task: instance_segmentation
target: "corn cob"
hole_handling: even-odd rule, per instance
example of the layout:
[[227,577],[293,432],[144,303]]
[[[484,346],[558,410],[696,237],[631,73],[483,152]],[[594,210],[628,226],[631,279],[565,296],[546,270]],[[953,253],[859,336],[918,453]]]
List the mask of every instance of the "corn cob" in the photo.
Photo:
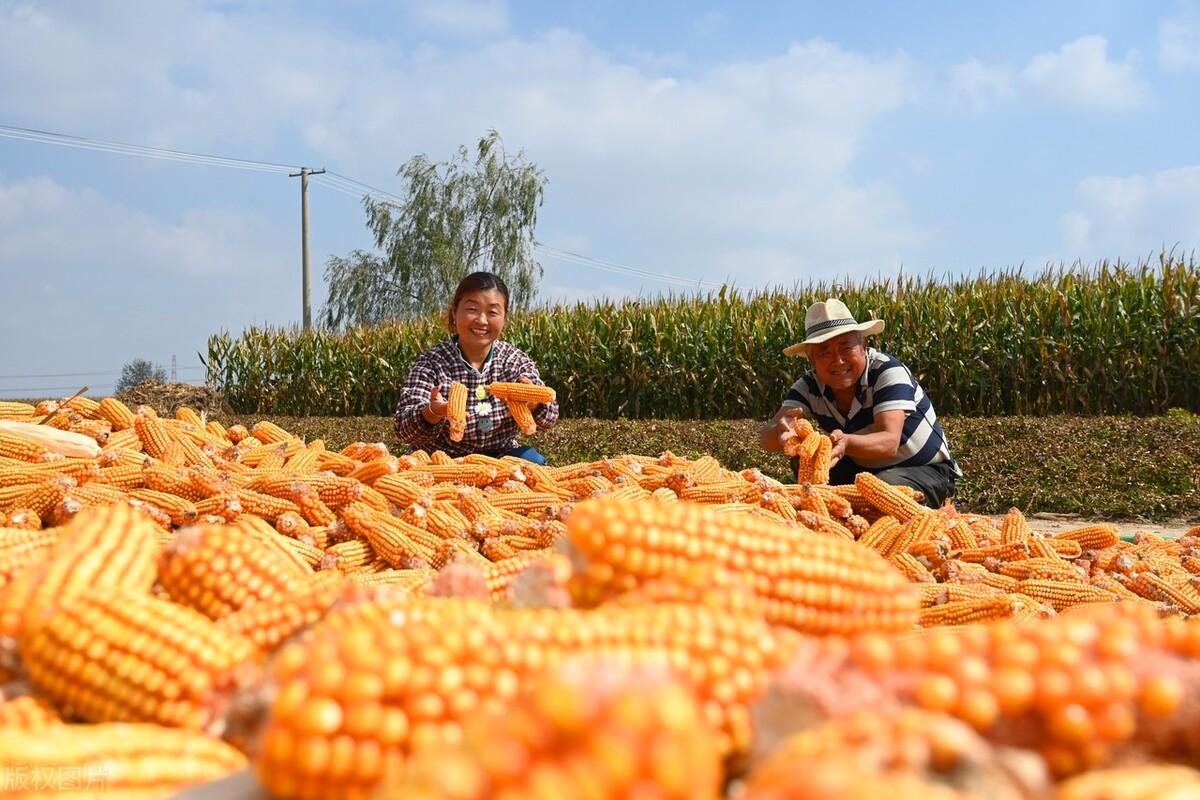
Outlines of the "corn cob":
[[531,436],[537,432],[537,421],[533,417],[533,413],[530,409],[528,403],[524,403],[517,400],[505,400],[504,404],[508,409],[508,414],[517,425],[517,429],[526,436]]
[[378,512],[360,503],[352,503],[341,510],[342,518],[348,527],[367,541],[379,556],[396,568],[405,568],[412,557],[430,562],[434,556],[431,549],[418,544],[418,540],[425,532],[389,515]]
[[133,453],[145,458],[141,441],[135,427],[130,427],[111,433],[105,443],[103,448],[104,452],[117,453]]
[[253,514],[273,524],[280,514],[289,512],[301,513],[298,505],[290,500],[276,497],[246,489],[236,489],[232,492],[240,502],[244,513]]
[[868,710],[825,722],[787,737],[749,772],[742,800],[844,800],[886,797],[896,800],[966,800],[983,794],[961,792],[949,787],[986,787],[987,797],[1022,797],[1040,795],[1035,785],[1023,792],[1011,772],[981,738],[962,722],[948,716],[908,708],[896,710]]
[[33,405],[27,403],[14,401],[0,401],[0,417],[20,419],[34,416],[35,410]]
[[1070,778],[1059,785],[1055,800],[1171,800],[1186,800],[1200,796],[1200,771],[1188,766],[1156,763],[1095,770]]
[[1188,615],[1200,613],[1200,594],[1195,587],[1187,583],[1175,585],[1162,577],[1151,572],[1139,572],[1126,584],[1130,590],[1147,599],[1171,604]]
[[324,570],[335,569],[346,572],[354,568],[368,564],[375,560],[376,552],[369,542],[362,539],[353,539],[341,542],[327,548],[320,562],[320,568]]
[[61,529],[38,529],[34,530],[7,527],[0,529],[0,587],[5,586],[32,565],[42,560],[52,549],[58,538]]
[[1113,547],[1119,542],[1118,531],[1116,526],[1108,524],[1096,524],[1061,532],[1054,537],[1058,540],[1068,540],[1078,542],[1084,549],[1097,550]]
[[27,462],[44,462],[50,452],[45,446],[25,437],[8,433],[0,432],[0,456]]
[[793,416],[784,418],[785,429],[779,437],[783,445],[783,451],[786,456],[793,457],[799,455],[805,441],[814,433],[814,429],[810,421],[803,417]]
[[917,598],[904,576],[877,555],[846,541],[792,529],[749,515],[720,516],[691,504],[630,503],[600,499],[578,504],[568,520],[568,537],[587,565],[572,579],[572,591],[577,600],[588,606],[651,579],[670,579],[686,562],[702,559],[737,574],[745,570],[756,576],[754,591],[765,601],[767,620],[811,633],[847,633],[862,629],[891,630],[909,628],[916,619]]
[[159,549],[155,527],[140,513],[127,504],[86,510],[59,529],[58,539],[48,555],[12,580],[0,597],[0,635],[18,637],[27,625],[38,620],[57,604],[82,592],[121,588],[148,590],[153,582]]
[[955,600],[940,604],[935,604],[922,609],[920,613],[919,623],[923,628],[941,625],[957,625],[1012,617],[1018,607],[1018,602],[1012,595],[1002,594],[995,594],[989,596],[971,599]]
[[[706,725],[694,695],[664,670],[612,670],[608,665],[575,663],[549,673],[544,682],[528,691],[510,713],[472,717],[465,727],[465,740],[453,748],[422,751],[406,765],[401,780],[381,793],[380,800],[422,800],[452,796],[460,800],[527,797],[585,797],[604,785],[607,797],[651,797],[668,800],[717,800],[722,779],[717,741]],[[512,753],[525,767],[495,755],[497,751]]]
[[318,569],[325,555],[325,550],[321,547],[301,540],[284,537],[280,543],[284,547],[288,548],[304,565],[312,570]]
[[303,540],[315,545],[316,541],[312,532],[312,527],[299,512],[288,511],[281,514],[275,520],[274,527],[281,534],[291,538]]
[[389,448],[382,442],[369,443],[362,441],[356,441],[348,444],[337,452],[356,461],[365,462],[389,455]]
[[229,691],[239,682],[255,677],[255,647],[250,641],[223,630],[193,610],[135,591],[93,591],[67,600],[25,633],[20,652],[33,686],[46,697],[81,718],[95,722],[126,721],[151,722],[220,734]]
[[461,383],[456,381],[451,383],[447,397],[447,408],[446,417],[448,421],[450,441],[460,442],[465,434],[466,426],[466,416],[468,393],[467,387]]
[[4,524],[8,527],[17,529],[32,530],[39,530],[43,528],[41,517],[29,509],[13,508],[5,513],[0,513],[0,517],[4,518]]
[[218,619],[251,604],[296,591],[302,584],[303,576],[289,560],[293,552],[272,547],[260,539],[246,535],[245,530],[232,525],[196,526],[182,530],[164,551],[157,578],[173,600],[188,606],[213,619]]
[[348,576],[349,580],[356,585],[372,587],[386,587],[390,590],[394,589],[408,596],[420,596],[435,577],[437,571],[430,569],[396,569],[365,574],[355,574]]
[[553,403],[557,397],[553,388],[538,384],[518,382],[493,382],[485,387],[489,393],[505,401],[515,401],[533,404]]
[[232,746],[204,734],[148,724],[111,723],[99,725],[59,725],[31,737],[18,730],[0,730],[0,770],[5,776],[4,788],[28,800],[70,797],[157,798],[172,796],[186,787],[217,780],[244,768],[247,759]]
[[1027,541],[1032,537],[1032,532],[1025,517],[1019,509],[1012,507],[1006,514],[1001,526],[1001,543],[1007,543],[1022,541]]
[[254,424],[250,429],[249,434],[265,444],[272,444],[286,442],[296,439],[294,435],[277,425],[267,420],[263,420]]
[[855,478],[855,487],[861,492],[863,497],[881,513],[890,515],[903,523],[914,517],[930,513],[931,510],[919,504],[910,495],[884,482],[871,473],[861,472]]
[[52,510],[65,498],[67,494],[77,486],[77,480],[68,476],[52,476],[40,480],[34,484],[26,491],[11,501],[9,508],[23,508],[31,510],[41,516],[43,520],[47,520]]
[[431,475],[436,481],[479,486],[487,486],[496,480],[498,473],[496,469],[482,465],[462,464],[451,462],[449,463],[434,463],[414,467],[409,472],[418,474],[423,473]]
[[[782,656],[766,625],[756,618],[673,604],[582,612],[569,609],[491,610],[485,602],[464,600],[406,601],[403,615],[370,613],[370,603],[361,613],[334,615],[315,626],[311,640],[282,648],[274,663],[273,679],[279,689],[252,759],[256,773],[274,797],[362,797],[393,776],[407,754],[461,739],[461,721],[474,712],[504,712],[523,689],[542,684],[544,671],[571,657],[611,658],[630,665],[662,663],[672,651],[686,672],[689,687],[700,695],[705,721],[720,732],[722,751],[744,748],[749,742],[750,722],[746,705],[765,685],[767,672]],[[302,779],[295,769],[297,760],[308,766]]]
[[1097,602],[1111,602],[1116,599],[1111,593],[1098,587],[1075,581],[1064,581],[1032,578],[1021,581],[1018,588],[1020,593],[1051,605],[1057,612],[1074,605]]
[[54,708],[40,698],[30,695],[19,695],[14,697],[7,697],[0,702],[0,737],[5,733],[24,732],[40,732],[53,726],[61,725],[63,721]]
[[315,473],[318,469],[321,454],[323,450],[323,443],[319,443],[320,447],[315,447],[313,442],[304,448],[299,450],[287,459],[281,471],[303,475],[309,475]]
[[368,485],[373,485],[382,477],[395,474],[398,470],[398,460],[391,455],[365,462],[346,477],[356,480]]
[[176,526],[185,526],[194,523],[199,513],[195,504],[187,499],[169,493],[146,489],[133,489],[128,492],[129,497],[148,503],[165,512],[170,518],[172,524]]
[[227,631],[248,638],[264,653],[270,653],[286,640],[301,630],[317,622],[340,596],[346,584],[346,578],[337,572],[315,572],[296,591],[249,605],[219,620],[218,625]]

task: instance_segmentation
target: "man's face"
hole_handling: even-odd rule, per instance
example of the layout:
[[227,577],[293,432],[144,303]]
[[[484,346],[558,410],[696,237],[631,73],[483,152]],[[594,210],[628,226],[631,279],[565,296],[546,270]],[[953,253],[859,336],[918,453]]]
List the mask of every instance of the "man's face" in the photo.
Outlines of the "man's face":
[[856,386],[866,367],[866,353],[861,333],[852,331],[840,335],[819,344],[810,346],[808,354],[819,380],[836,391],[847,389]]

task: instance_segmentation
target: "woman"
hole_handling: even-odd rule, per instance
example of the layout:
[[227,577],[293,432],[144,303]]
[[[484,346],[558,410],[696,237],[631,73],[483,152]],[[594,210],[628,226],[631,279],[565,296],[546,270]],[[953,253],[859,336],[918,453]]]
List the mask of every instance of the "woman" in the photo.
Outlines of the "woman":
[[[475,272],[463,278],[456,290],[446,319],[452,336],[418,357],[401,392],[394,418],[396,436],[414,449],[441,450],[452,456],[481,453],[493,456],[513,455],[543,465],[546,459],[533,447],[519,445],[515,439],[517,427],[504,402],[488,395],[483,387],[492,382],[524,382],[542,384],[536,365],[526,353],[499,338],[507,321],[509,291],[503,280],[490,272]],[[468,394],[466,429],[461,441],[451,441],[447,417],[447,396],[453,381],[465,384]],[[559,410],[556,402],[535,405],[531,411],[539,429],[551,427],[558,421]]]

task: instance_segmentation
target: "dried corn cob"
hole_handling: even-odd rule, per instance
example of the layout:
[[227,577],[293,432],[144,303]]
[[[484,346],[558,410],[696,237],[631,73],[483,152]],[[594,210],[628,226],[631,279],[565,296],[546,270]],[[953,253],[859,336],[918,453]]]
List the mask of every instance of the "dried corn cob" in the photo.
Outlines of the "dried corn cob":
[[367,541],[379,556],[396,568],[404,568],[410,558],[417,558],[429,562],[435,557],[431,549],[420,544],[425,532],[389,515],[374,510],[361,503],[352,503],[341,510],[342,519],[350,529]]
[[272,444],[284,442],[289,442],[297,438],[292,434],[274,423],[266,420],[262,420],[254,424],[250,429],[249,434],[265,444]]
[[[381,792],[380,799],[416,799],[453,796],[457,800],[551,796],[556,798],[585,797],[604,785],[607,797],[652,797],[661,800],[717,800],[722,780],[717,744],[692,693],[664,670],[613,670],[611,665],[574,663],[549,672],[544,681],[533,687],[509,713],[473,717],[466,726],[465,740],[456,747],[422,751],[406,765],[401,781]],[[511,754],[509,758],[496,758],[497,751]]]
[[156,563],[160,550],[155,526],[142,514],[130,506],[125,504],[84,510],[58,530],[58,538],[48,555],[13,579],[0,597],[0,634],[18,638],[29,624],[36,623],[58,604],[82,593],[119,589],[147,591],[154,582]]
[[[702,698],[705,721],[720,731],[722,751],[746,747],[751,727],[746,705],[765,685],[766,673],[782,656],[765,623],[752,617],[675,604],[579,611],[569,609],[493,610],[485,602],[453,599],[404,601],[402,615],[372,612],[372,604],[335,613],[314,628],[310,641],[283,647],[274,662],[273,677],[278,690],[252,762],[262,782],[275,797],[361,797],[394,775],[408,753],[461,738],[461,721],[476,711],[503,712],[522,690],[541,683],[543,671],[572,657],[611,658],[630,665],[664,663],[669,653],[685,669],[688,686]],[[301,780],[295,768],[298,758],[309,767]],[[308,756],[317,752],[329,754],[319,760]]]
[[449,437],[451,441],[460,442],[465,434],[466,426],[466,416],[468,393],[467,387],[459,381],[451,382],[447,397],[447,407],[446,416],[449,427]]
[[13,401],[0,401],[0,417],[20,419],[34,416],[35,412],[34,406],[28,403]]
[[300,588],[303,578],[281,551],[231,525],[198,525],[180,531],[173,542],[165,548],[157,579],[175,601],[191,607],[213,619],[218,619],[250,604],[293,592]]
[[912,499],[911,494],[899,490],[895,487],[884,482],[871,473],[863,472],[856,476],[854,485],[861,492],[863,497],[881,513],[890,515],[903,523],[914,517],[932,512]]
[[352,539],[327,547],[320,562],[320,568],[324,570],[335,569],[347,572],[356,567],[360,567],[374,561],[376,557],[376,552],[369,542],[363,539]]
[[380,478],[395,474],[398,470],[398,459],[390,455],[365,462],[346,477],[373,486]]
[[43,699],[30,695],[19,695],[14,697],[5,697],[0,703],[0,737],[7,733],[27,732],[40,732],[50,727],[60,725],[63,721],[58,713]]
[[578,504],[568,520],[568,537],[586,564],[571,581],[575,598],[589,606],[649,579],[668,579],[689,561],[705,560],[737,574],[746,569],[755,577],[754,591],[766,602],[767,620],[812,633],[848,633],[863,629],[896,630],[910,627],[916,619],[917,598],[904,576],[877,555],[846,541],[779,525],[750,515],[718,516],[693,504],[631,503],[601,499]]
[[507,401],[517,401],[532,404],[539,404],[555,402],[556,397],[555,391],[551,388],[540,384],[517,382],[494,382],[484,387],[490,394]]
[[60,533],[60,528],[31,530],[27,529],[6,527],[0,529],[0,587],[6,585],[32,565],[40,561],[50,552]]
[[506,407],[518,429],[523,435],[530,436],[536,433],[537,429],[537,424],[532,412],[528,403],[520,401],[510,400],[505,400]]
[[194,503],[184,498],[169,493],[146,489],[132,489],[128,493],[130,497],[150,504],[164,511],[170,517],[172,525],[183,526],[191,524],[196,520],[198,513]]
[[337,572],[327,571],[312,574],[296,591],[249,605],[220,619],[218,623],[223,629],[250,639],[262,652],[269,653],[294,634],[318,621],[339,597],[346,584],[346,578]]
[[32,684],[43,695],[83,719],[95,722],[146,721],[220,734],[230,690],[255,676],[255,647],[249,640],[229,633],[193,610],[136,591],[95,591],[63,602],[55,611],[28,629],[22,642],[21,654]]
[[59,725],[31,737],[18,730],[0,730],[0,771],[6,775],[5,788],[28,800],[47,800],[66,796],[83,797],[148,798],[173,796],[186,787],[217,780],[244,768],[247,759],[229,744],[200,733],[148,724],[111,723],[98,725]]

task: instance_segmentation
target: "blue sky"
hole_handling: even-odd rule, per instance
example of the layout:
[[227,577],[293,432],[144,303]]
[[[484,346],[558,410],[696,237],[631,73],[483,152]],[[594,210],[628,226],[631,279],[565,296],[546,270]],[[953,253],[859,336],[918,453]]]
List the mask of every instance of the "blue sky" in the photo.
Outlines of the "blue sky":
[[[1200,245],[1200,2],[902,3],[511,2],[463,0],[396,2],[0,2],[0,125],[261,161],[322,167],[391,192],[403,193],[395,171],[417,152],[442,161],[492,128],[544,170],[549,180],[536,237],[548,247],[686,280],[686,284],[645,279],[540,253],[545,303],[676,292],[729,280],[744,289],[809,280],[911,273],[948,275],[1064,261],[1142,258],[1164,246],[1190,251]],[[276,172],[223,169],[0,138],[0,275],[8,300],[0,322],[0,396],[56,396],[85,383],[102,395],[134,357],[178,366],[181,380],[202,380],[199,357],[210,334],[257,324],[296,325],[300,312],[299,182]],[[315,312],[324,299],[323,266],[328,256],[371,245],[359,199],[315,180],[310,189]]]

